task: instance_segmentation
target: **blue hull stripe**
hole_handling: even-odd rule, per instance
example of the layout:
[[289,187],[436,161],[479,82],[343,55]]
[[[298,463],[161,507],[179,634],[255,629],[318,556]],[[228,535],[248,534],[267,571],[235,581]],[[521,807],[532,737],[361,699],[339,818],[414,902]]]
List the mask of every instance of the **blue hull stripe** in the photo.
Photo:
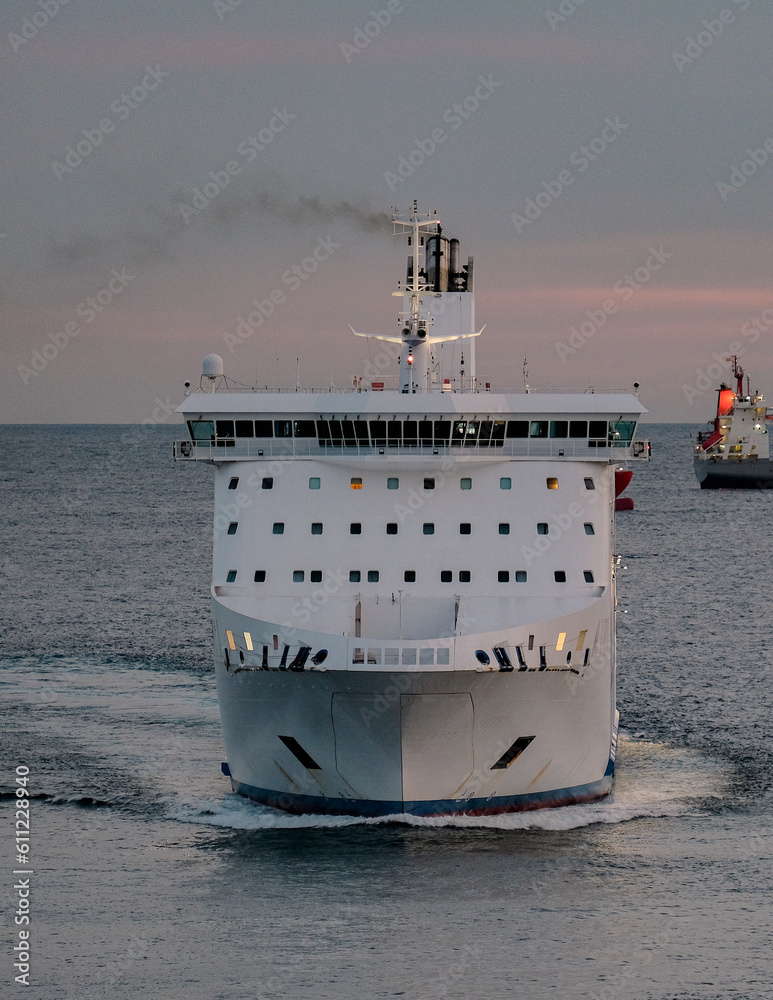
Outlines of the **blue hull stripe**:
[[308,813],[372,817],[406,814],[418,816],[457,815],[480,816],[557,807],[590,802],[604,797],[612,790],[614,762],[610,759],[603,779],[582,785],[534,793],[485,798],[405,801],[342,799],[284,793],[248,785],[231,778],[233,790],[239,794],[267,805],[293,813]]

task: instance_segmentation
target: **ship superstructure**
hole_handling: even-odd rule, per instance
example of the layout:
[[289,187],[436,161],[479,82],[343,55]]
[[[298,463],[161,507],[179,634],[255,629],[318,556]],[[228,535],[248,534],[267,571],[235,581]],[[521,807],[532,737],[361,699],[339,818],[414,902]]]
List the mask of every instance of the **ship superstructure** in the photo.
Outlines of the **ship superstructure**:
[[[382,336],[400,355],[396,388],[385,387],[386,378],[348,390],[257,391],[235,388],[224,378],[219,357],[206,358],[201,386],[181,404],[191,438],[175,445],[177,459],[212,462],[216,476],[212,597],[216,675],[227,757],[226,771],[236,792],[287,810],[367,815],[501,812],[588,801],[610,792],[616,747],[614,474],[621,461],[647,457],[647,443],[634,441],[643,406],[630,393],[494,392],[476,382],[472,261],[460,267],[457,243],[445,239],[436,219],[420,219],[415,205],[410,219],[395,224],[410,235],[411,251],[398,336]],[[459,369],[444,372],[438,349],[456,341]]]

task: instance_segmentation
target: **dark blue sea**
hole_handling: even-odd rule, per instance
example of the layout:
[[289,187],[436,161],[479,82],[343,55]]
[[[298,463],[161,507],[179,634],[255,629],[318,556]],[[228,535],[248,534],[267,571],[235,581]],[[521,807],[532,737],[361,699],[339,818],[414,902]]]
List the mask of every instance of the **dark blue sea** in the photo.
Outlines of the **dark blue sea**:
[[[2,706],[3,954],[0,996],[25,995],[13,969],[18,870],[29,871],[30,995],[45,998],[195,1000],[409,998],[656,1000],[769,1000],[773,995],[773,534],[773,491],[700,491],[693,475],[689,426],[658,425],[646,429],[654,445],[651,464],[638,464],[629,490],[637,509],[618,515],[617,549],[626,568],[619,575],[618,656],[622,736],[614,797],[600,804],[498,818],[395,822],[291,817],[234,797],[219,769],[223,754],[210,649],[209,592],[213,484],[209,467],[171,461],[175,427],[2,426],[0,565],[0,697]],[[27,867],[17,860],[14,823],[16,768],[29,768],[30,848]]]

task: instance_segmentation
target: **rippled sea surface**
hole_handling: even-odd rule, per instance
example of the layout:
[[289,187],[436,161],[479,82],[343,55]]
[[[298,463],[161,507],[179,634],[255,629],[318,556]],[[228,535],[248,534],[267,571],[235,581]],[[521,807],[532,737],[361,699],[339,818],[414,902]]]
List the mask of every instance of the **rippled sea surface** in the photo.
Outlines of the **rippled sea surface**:
[[618,514],[617,546],[626,567],[619,576],[618,657],[622,737],[614,797],[600,804],[498,818],[394,821],[291,817],[234,797],[219,770],[223,754],[210,653],[209,590],[212,483],[209,467],[171,461],[172,427],[2,427],[0,585],[2,596],[0,675],[5,960],[0,995],[11,995],[13,984],[14,780],[17,765],[29,766],[31,783],[31,982],[45,998],[344,998],[626,998],[630,1000],[769,1000],[773,995],[773,612],[773,491],[700,491],[692,470],[690,427],[662,424],[645,429],[653,442],[653,462],[636,466],[630,489],[637,510]]

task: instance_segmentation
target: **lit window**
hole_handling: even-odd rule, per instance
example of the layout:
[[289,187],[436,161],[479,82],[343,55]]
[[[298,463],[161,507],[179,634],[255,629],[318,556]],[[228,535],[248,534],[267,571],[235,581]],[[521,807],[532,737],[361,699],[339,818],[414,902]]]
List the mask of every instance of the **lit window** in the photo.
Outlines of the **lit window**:
[[227,636],[230,649],[235,651],[236,647],[232,631],[230,630],[226,630],[226,634]]
[[323,532],[323,524],[320,522],[313,522],[311,525],[311,533],[314,535],[321,535]]
[[226,579],[226,582],[229,583],[235,582],[237,574],[237,570],[233,569],[228,571]]
[[435,529],[434,523],[423,523],[423,534],[430,535],[434,534],[434,527]]
[[548,477],[546,482],[548,490],[558,490],[559,486],[558,479],[554,477]]
[[396,477],[389,477],[387,480],[387,488],[390,490],[395,490],[399,488],[399,479]]
[[320,583],[322,580],[322,571],[318,570],[310,571],[310,581],[313,583]]
[[587,476],[584,480],[586,490],[595,490],[595,484],[593,479]]
[[509,571],[503,570],[498,572],[498,582],[503,583],[508,583],[510,580],[510,575]]
[[470,571],[459,571],[459,582],[466,583],[470,582],[471,578],[471,574]]
[[441,571],[441,582],[448,583],[452,582],[452,571]]
[[408,582],[412,583],[416,581],[416,571],[404,571],[404,582]]
[[555,582],[560,583],[566,583],[566,575],[565,571],[558,570],[554,572],[554,576]]
[[584,530],[587,535],[594,535],[595,533],[594,527],[592,523],[584,523]]
[[238,527],[238,522],[231,522],[228,527],[227,532],[228,535],[235,535]]
[[351,478],[351,488],[357,490],[362,489],[362,478]]
[[261,488],[265,490],[269,490],[273,488],[273,477],[263,477],[262,480],[262,484]]
[[309,477],[309,489],[314,490],[320,489],[320,477]]
[[251,634],[248,632],[244,632],[245,645],[248,651],[253,651],[253,644]]
[[460,481],[460,488],[463,490],[472,490],[472,479],[469,477],[463,477]]
[[510,523],[499,523],[499,535],[508,535],[510,532]]
[[386,534],[396,535],[398,532],[398,525],[395,521],[390,523],[387,523],[386,528]]
[[361,534],[361,523],[350,523],[350,534],[357,535]]
[[239,481],[239,477],[234,477],[230,479],[228,487],[229,490],[233,490],[237,489]]
[[523,583],[527,582],[527,571],[523,570],[517,570],[515,573],[515,582],[519,583]]
[[467,535],[471,534],[471,523],[460,523],[460,534]]
[[254,582],[265,582],[266,578],[266,570],[256,570],[254,576]]
[[435,489],[435,478],[424,478],[424,484],[423,486],[424,490],[431,490]]
[[549,528],[548,523],[544,522],[539,522],[537,525],[537,535],[547,535],[549,532]]
[[293,582],[303,582],[305,574],[303,570],[294,570],[293,573]]
[[592,571],[588,570],[583,570],[585,583],[594,583],[594,575]]
[[367,572],[367,581],[372,583],[375,582],[379,582],[379,571],[375,570],[371,570]]
[[349,582],[359,583],[361,579],[361,575],[360,571],[356,570],[349,571]]
[[284,533],[284,522],[275,522],[273,525],[273,534],[280,535]]
[[566,632],[561,632],[558,637],[556,645],[556,651],[559,652],[563,651],[564,645],[566,638]]
[[500,489],[505,490],[510,490],[512,485],[510,477],[500,477]]

